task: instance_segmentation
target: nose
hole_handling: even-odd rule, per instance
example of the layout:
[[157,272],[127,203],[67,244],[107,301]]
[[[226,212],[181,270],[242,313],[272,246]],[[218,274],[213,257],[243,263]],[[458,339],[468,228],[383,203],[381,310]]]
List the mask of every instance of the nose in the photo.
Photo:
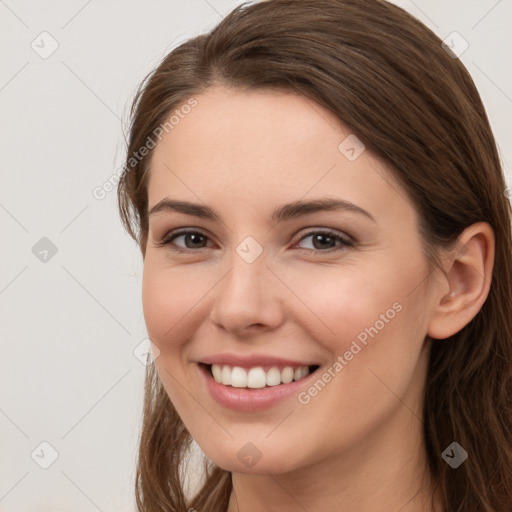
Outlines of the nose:
[[281,297],[282,285],[275,276],[264,253],[251,263],[246,261],[236,253],[234,253],[231,267],[218,284],[213,290],[214,300],[210,315],[211,321],[220,328],[230,332],[241,338],[253,334],[277,328],[282,321],[283,311]]

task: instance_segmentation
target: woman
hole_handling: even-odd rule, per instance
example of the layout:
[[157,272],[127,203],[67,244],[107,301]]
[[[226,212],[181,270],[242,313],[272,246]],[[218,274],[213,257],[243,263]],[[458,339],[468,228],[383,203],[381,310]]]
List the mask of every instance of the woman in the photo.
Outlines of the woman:
[[[143,300],[146,328],[158,356],[148,369],[137,473],[137,502],[140,511],[419,511],[510,511],[512,502],[511,384],[512,338],[511,214],[496,146],[482,102],[466,69],[428,28],[396,6],[377,0],[273,0],[237,8],[209,33],[180,44],[142,84],[134,100],[126,164],[118,191],[120,213],[128,231],[140,245],[144,261]],[[206,455],[203,487],[188,497],[183,479],[192,438]]]

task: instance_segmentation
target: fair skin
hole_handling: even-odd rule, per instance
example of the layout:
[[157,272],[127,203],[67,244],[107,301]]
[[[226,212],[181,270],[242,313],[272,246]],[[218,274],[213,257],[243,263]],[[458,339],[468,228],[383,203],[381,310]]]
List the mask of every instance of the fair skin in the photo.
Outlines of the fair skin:
[[[475,316],[487,296],[493,260],[493,232],[486,223],[475,224],[466,230],[454,250],[443,254],[444,269],[432,271],[422,249],[414,205],[383,163],[366,150],[352,162],[337,147],[351,132],[333,114],[301,96],[287,93],[244,91],[217,86],[195,96],[199,105],[159,142],[152,155],[148,193],[148,211],[165,198],[211,207],[223,220],[205,219],[164,208],[150,215],[143,276],[143,306],[149,337],[161,352],[155,361],[162,383],[189,432],[209,458],[232,474],[234,488],[227,512],[310,511],[420,512],[430,510],[431,494],[421,417],[430,344],[425,336],[442,339],[456,333]],[[321,367],[314,373],[320,379],[362,332],[375,325],[378,332],[307,404],[298,401],[298,392],[262,411],[240,411],[225,407],[212,398],[201,377],[198,363],[207,355],[223,353],[268,355],[314,362]],[[270,217],[276,206],[327,197],[350,201],[373,217],[353,210],[319,211],[274,223]],[[250,264],[237,253],[236,248],[250,235],[264,251]],[[250,442],[261,456],[251,467],[236,454]],[[328,229],[353,243],[348,247],[335,237],[315,243],[315,237],[305,235]],[[158,246],[162,238],[181,227],[200,234],[178,237],[166,245]],[[376,323],[391,308],[392,318]],[[314,380],[299,391],[308,392]]]

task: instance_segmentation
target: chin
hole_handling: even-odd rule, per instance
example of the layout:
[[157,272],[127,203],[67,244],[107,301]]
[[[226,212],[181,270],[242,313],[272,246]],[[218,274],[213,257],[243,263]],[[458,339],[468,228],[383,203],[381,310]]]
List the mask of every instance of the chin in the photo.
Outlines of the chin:
[[201,448],[207,456],[210,459],[218,466],[227,471],[239,473],[261,475],[286,473],[295,470],[302,466],[301,461],[296,458],[290,457],[290,453],[296,453],[298,450],[280,443],[280,450],[273,446],[261,446],[264,443],[248,441],[246,437],[243,440],[233,439],[226,440],[225,447],[211,440],[216,445],[201,447]]

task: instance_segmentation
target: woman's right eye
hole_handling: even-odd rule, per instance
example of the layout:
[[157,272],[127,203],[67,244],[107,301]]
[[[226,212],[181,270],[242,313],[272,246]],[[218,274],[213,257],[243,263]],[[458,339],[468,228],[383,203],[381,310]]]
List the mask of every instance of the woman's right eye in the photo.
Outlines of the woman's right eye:
[[[196,252],[197,249],[202,249],[207,247],[194,247],[195,244],[202,244],[205,240],[209,240],[209,238],[201,232],[193,230],[183,230],[178,232],[173,232],[167,233],[157,245],[160,247],[165,246],[169,246],[170,249],[179,252]],[[183,237],[185,247],[180,246],[175,244],[175,240]],[[189,241],[192,247],[187,247],[187,241]]]

